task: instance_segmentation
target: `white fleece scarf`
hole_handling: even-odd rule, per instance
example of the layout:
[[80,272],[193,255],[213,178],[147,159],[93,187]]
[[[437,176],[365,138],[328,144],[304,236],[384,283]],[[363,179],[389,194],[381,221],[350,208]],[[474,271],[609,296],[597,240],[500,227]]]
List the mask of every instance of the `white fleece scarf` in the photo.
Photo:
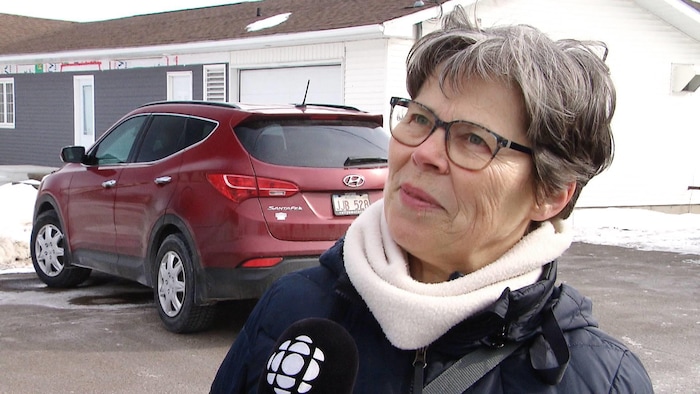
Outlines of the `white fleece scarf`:
[[513,290],[535,283],[541,275],[542,266],[559,257],[571,245],[572,233],[565,221],[559,220],[544,222],[539,228],[525,236],[499,259],[474,272],[450,281],[433,284],[418,282],[410,276],[406,253],[394,242],[389,233],[382,200],[373,204],[355,220],[346,233],[344,248],[344,262],[349,278],[379,323],[389,341],[401,350],[417,349],[428,345],[440,337],[456,324],[477,313],[496,301],[507,287]]

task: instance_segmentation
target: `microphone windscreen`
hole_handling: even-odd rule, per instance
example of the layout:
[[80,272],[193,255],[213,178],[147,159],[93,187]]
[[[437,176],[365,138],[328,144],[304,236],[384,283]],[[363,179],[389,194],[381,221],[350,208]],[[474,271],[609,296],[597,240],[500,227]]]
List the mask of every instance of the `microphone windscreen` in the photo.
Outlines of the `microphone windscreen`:
[[281,334],[274,347],[259,381],[258,393],[290,394],[295,393],[352,393],[359,364],[358,350],[354,340],[344,328],[331,320],[319,318],[308,318],[296,322],[290,326]]

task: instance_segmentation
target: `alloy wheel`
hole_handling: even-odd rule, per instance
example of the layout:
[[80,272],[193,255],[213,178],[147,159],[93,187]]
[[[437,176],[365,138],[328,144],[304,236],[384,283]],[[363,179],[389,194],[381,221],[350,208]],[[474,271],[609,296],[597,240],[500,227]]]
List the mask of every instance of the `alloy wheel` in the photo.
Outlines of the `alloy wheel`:
[[173,251],[168,251],[163,257],[160,262],[158,277],[158,297],[163,311],[167,316],[172,317],[178,315],[182,308],[185,296],[185,273],[183,263],[179,255]]
[[64,258],[64,235],[59,228],[51,224],[47,224],[41,228],[36,237],[34,248],[37,262],[43,273],[50,277],[54,277],[58,275],[63,271],[64,267],[63,256]]

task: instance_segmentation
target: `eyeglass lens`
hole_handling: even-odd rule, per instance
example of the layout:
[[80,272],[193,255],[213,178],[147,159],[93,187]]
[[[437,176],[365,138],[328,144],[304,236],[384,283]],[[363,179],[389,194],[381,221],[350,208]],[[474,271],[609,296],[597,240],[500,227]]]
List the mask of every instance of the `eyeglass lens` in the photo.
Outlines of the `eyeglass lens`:
[[427,108],[418,103],[407,100],[399,100],[393,105],[390,120],[390,128],[392,135],[398,142],[410,146],[417,146],[423,143],[436,128],[440,126],[447,129],[446,148],[448,156],[455,164],[468,169],[482,169],[489,163],[498,150],[498,139],[485,129],[475,124],[465,121],[458,121],[447,123],[440,120]]

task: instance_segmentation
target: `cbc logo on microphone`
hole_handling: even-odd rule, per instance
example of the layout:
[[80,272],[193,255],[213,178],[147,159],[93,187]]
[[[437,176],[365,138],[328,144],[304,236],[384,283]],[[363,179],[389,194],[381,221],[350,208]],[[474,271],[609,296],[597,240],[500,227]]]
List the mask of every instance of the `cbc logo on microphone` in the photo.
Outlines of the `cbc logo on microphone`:
[[273,388],[275,393],[281,394],[298,393],[307,393],[313,388],[314,380],[319,376],[321,365],[325,361],[325,356],[322,350],[315,347],[311,338],[306,335],[300,335],[295,338],[284,342],[279,347],[271,356],[267,364],[266,381]]

